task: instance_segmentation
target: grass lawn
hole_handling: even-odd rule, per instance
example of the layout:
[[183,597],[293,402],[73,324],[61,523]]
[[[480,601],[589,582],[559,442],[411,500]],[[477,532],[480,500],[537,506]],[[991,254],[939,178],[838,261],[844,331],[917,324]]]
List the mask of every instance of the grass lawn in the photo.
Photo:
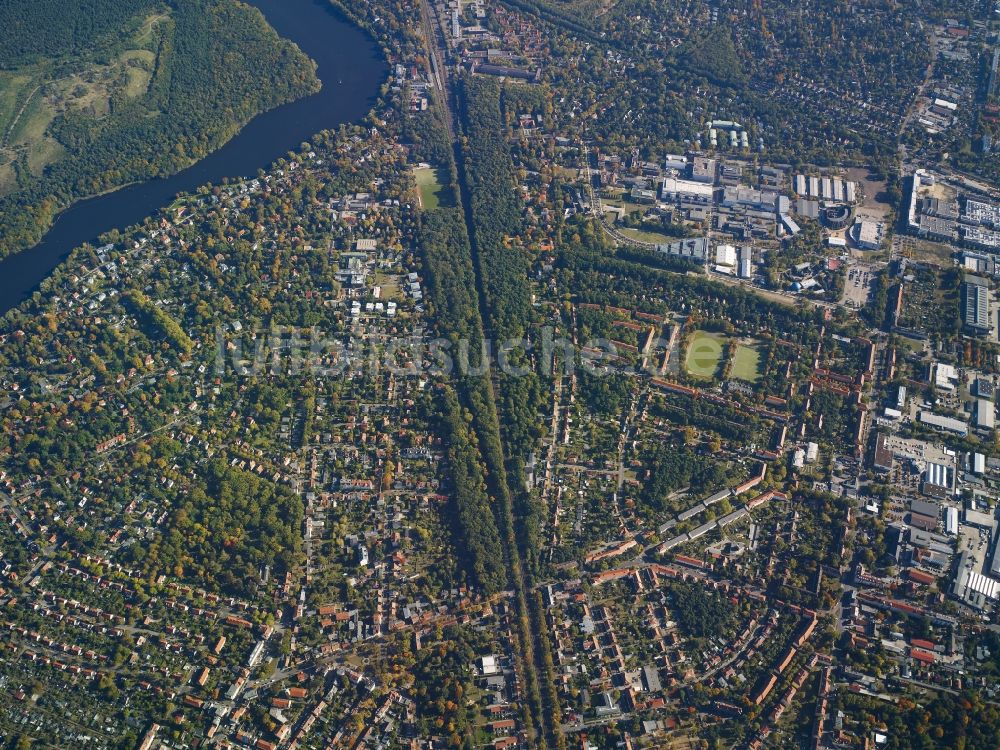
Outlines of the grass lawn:
[[[156,53],[148,49],[127,48],[114,60],[98,62],[87,57],[46,58],[12,71],[0,71],[0,195],[17,187],[11,163],[25,155],[30,173],[41,175],[46,167],[65,157],[66,149],[47,134],[51,122],[59,115],[69,111],[79,112],[89,118],[103,118],[109,114],[111,100],[115,92],[121,91],[129,98],[137,98],[146,94],[156,65]],[[140,35],[142,44],[153,44],[153,30],[170,16],[161,13],[148,18]]]
[[630,228],[620,227],[620,231],[625,235],[633,239],[643,242],[662,244],[673,242],[677,239],[657,232]]
[[28,151],[28,165],[33,175],[42,175],[45,167],[58,161],[65,155],[66,149],[54,139],[48,137],[44,137],[31,144]]
[[153,52],[146,50],[132,50],[124,53],[121,57],[128,79],[125,91],[126,97],[133,98],[144,95],[147,91],[156,61],[156,56]]
[[[16,175],[12,162],[0,163],[0,196],[16,187]],[[4,158],[1,154],[0,159]]]
[[950,267],[953,261],[952,257],[955,249],[946,244],[923,240],[914,240],[912,254],[914,260],[933,263],[944,268]]
[[375,276],[375,285],[381,287],[381,300],[386,301],[394,300],[399,301],[405,298],[400,286],[400,276],[393,274],[386,274],[379,272]]
[[760,377],[760,353],[756,345],[740,343],[737,347],[733,357],[733,363],[731,373],[734,378],[750,382],[756,382]]
[[23,106],[27,101],[28,94],[33,92],[36,86],[45,81],[45,65],[39,64],[30,66],[14,71],[0,71],[0,144],[7,134],[11,125]]
[[438,177],[437,170],[428,166],[419,166],[414,169],[414,176],[420,194],[421,207],[426,210],[432,210],[441,206],[446,199],[445,190]]
[[688,345],[685,360],[685,367],[690,375],[700,378],[710,379],[716,376],[721,363],[725,339],[723,335],[698,330],[694,333]]

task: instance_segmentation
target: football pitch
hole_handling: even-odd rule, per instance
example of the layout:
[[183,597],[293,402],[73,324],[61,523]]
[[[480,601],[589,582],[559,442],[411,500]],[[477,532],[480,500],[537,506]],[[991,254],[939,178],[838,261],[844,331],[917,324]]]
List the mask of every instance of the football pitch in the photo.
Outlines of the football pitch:
[[761,355],[756,345],[748,343],[740,343],[737,347],[733,359],[731,373],[732,377],[752,383],[760,380],[760,363]]
[[725,340],[725,335],[698,330],[694,333],[688,345],[685,360],[685,367],[689,374],[695,377],[709,379],[715,377],[719,369],[722,359]]

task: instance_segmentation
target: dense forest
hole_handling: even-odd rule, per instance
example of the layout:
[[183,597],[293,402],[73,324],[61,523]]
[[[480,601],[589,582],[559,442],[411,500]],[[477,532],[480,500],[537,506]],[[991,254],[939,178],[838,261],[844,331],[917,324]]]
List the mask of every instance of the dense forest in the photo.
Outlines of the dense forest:
[[723,86],[734,86],[746,82],[737,50],[728,29],[716,26],[707,32],[695,35],[688,39],[680,49],[679,59],[681,65],[694,73],[703,75],[713,83]]
[[505,535],[520,614],[522,648],[534,669],[528,673],[528,691],[538,716],[548,717],[536,726],[556,747],[563,747],[564,739],[552,730],[560,721],[560,709],[554,686],[554,666],[550,648],[532,646],[533,632],[541,645],[547,643],[547,625],[539,596],[528,597],[541,548],[540,530],[542,509],[525,490],[524,464],[542,432],[538,416],[544,397],[542,384],[528,357],[533,309],[529,282],[530,258],[520,242],[523,206],[517,190],[517,182],[503,115],[501,86],[493,79],[466,76],[462,81],[459,100],[463,131],[461,173],[465,189],[466,211],[485,327],[489,336],[501,343],[520,340],[520,345],[498,355],[502,371],[497,374],[495,387],[485,378],[474,379],[466,393],[481,442],[487,477],[493,479],[492,491],[497,498],[500,526]]
[[217,460],[209,464],[183,502],[170,513],[160,538],[145,547],[134,549],[135,558],[142,563],[151,578],[168,571],[179,578],[196,581],[199,585],[241,595],[252,594],[254,582],[268,565],[274,575],[282,575],[301,561],[301,536],[298,532],[304,514],[301,497],[289,489]]
[[677,619],[679,628],[689,637],[700,638],[722,636],[734,621],[734,613],[730,602],[714,592],[707,591],[705,587],[697,584],[675,584],[670,590],[672,610]]
[[12,69],[42,57],[56,57],[81,54],[91,50],[110,35],[120,30],[124,22],[161,4],[159,0],[6,0],[0,6],[0,26],[3,30],[0,40],[0,69]]
[[[531,310],[528,289],[528,258],[521,248],[513,248],[511,239],[520,227],[521,213],[510,152],[503,136],[499,89],[494,82],[466,80],[462,86],[463,113],[460,171],[443,139],[443,122],[431,116],[407,133],[417,150],[457,182],[450,189],[464,196],[465,216],[461,209],[441,208],[423,215],[419,235],[429,284],[429,299],[440,334],[454,341],[468,339],[471,364],[477,364],[486,318],[492,338],[524,336]],[[551,679],[539,679],[538,671],[551,676],[552,658],[547,649],[535,649],[530,618],[537,634],[546,632],[538,599],[527,594],[531,582],[521,561],[534,527],[530,504],[524,496],[520,457],[509,458],[528,447],[526,440],[512,451],[511,434],[525,434],[522,425],[536,429],[534,402],[522,396],[524,385],[538,393],[536,376],[517,379],[500,376],[495,389],[489,374],[459,370],[455,386],[443,389],[446,402],[444,432],[449,442],[448,456],[456,505],[453,526],[457,547],[464,549],[464,569],[490,592],[506,583],[513,584],[518,620],[516,632],[519,671],[525,675],[527,699],[522,721],[537,732],[545,732],[543,715],[558,723],[560,714]],[[512,418],[508,408],[514,402],[522,419]],[[498,416],[497,399],[502,399],[503,421]],[[541,684],[550,686],[543,699]]]
[[[122,90],[111,91],[107,116],[97,117],[83,109],[71,108],[55,116],[45,132],[66,151],[40,174],[32,170],[24,153],[15,161],[16,187],[0,199],[0,258],[37,242],[58,211],[76,199],[151,177],[171,175],[220,146],[257,114],[311,92],[319,86],[312,63],[292,44],[279,38],[257,10],[230,0],[178,0],[169,5],[169,21],[155,25],[146,44],[156,56],[146,93],[131,98]],[[54,51],[64,40],[69,50],[83,50],[75,58],[59,57],[60,64],[87,70],[90,56],[113,40],[121,46],[125,43],[110,30],[127,33],[135,28],[136,14],[151,7],[145,0],[90,2],[77,1],[67,10],[64,6],[46,22],[18,25],[17,29],[48,28],[42,39],[35,42],[5,31],[0,65],[17,66]],[[24,0],[4,5],[3,13],[21,12],[31,19],[44,12]]]
[[724,487],[727,479],[725,468],[712,455],[701,455],[688,446],[676,446],[665,443],[658,443],[650,449],[644,457],[644,463],[648,471],[648,479],[645,483],[642,494],[642,501],[647,505],[660,511],[667,510],[676,511],[667,502],[668,495],[673,491],[685,487],[690,487],[693,494],[698,494],[704,490]]
[[454,506],[455,548],[468,558],[466,563],[479,585],[489,592],[504,590],[506,583],[503,549],[487,491],[481,460],[463,417],[454,390],[445,388],[441,402],[442,419],[449,442],[447,455],[453,486],[452,501]]
[[444,638],[440,643],[422,650],[413,671],[417,686],[415,692],[422,736],[428,736],[438,733],[447,733],[451,747],[474,747],[473,738],[482,741],[485,737],[478,737],[476,723],[481,720],[476,704],[467,697],[474,686],[470,675],[470,666],[488,647],[488,642],[481,633],[470,628],[450,627],[443,632]]
[[[465,135],[463,143],[463,173],[469,198],[473,248],[486,312],[486,327],[491,337],[498,342],[527,337],[532,312],[531,297],[528,280],[529,258],[516,239],[522,222],[522,206],[516,190],[513,161],[506,139],[499,84],[495,80],[479,77],[463,79],[461,102]],[[501,428],[508,455],[515,463],[524,461],[540,435],[536,416],[543,396],[535,372],[518,374],[499,374],[498,379],[499,408],[502,413]],[[511,351],[508,363],[516,369],[524,365],[524,353],[519,348]]]
[[463,80],[463,121],[466,126],[464,156],[466,161],[464,174],[469,193],[474,230],[473,245],[478,263],[488,310],[490,332],[498,337],[519,336],[525,332],[530,308],[530,295],[527,282],[528,262],[524,250],[511,242],[521,224],[521,206],[515,191],[514,170],[501,113],[499,84],[491,78],[471,77]]
[[919,750],[946,747],[967,750],[991,750],[997,747],[997,739],[1000,734],[1000,711],[995,704],[986,704],[980,695],[970,692],[954,695],[941,692],[920,706],[907,698],[901,699],[899,711],[876,699],[860,695],[846,694],[840,700],[856,711],[864,711],[865,728],[880,726],[889,739],[886,746],[892,750]]

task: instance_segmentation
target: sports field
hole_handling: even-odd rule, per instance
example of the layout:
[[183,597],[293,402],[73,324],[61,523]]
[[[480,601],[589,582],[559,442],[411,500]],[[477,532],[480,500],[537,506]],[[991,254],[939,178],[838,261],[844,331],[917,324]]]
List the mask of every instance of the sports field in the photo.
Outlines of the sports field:
[[749,382],[756,382],[761,377],[760,368],[761,355],[759,350],[755,344],[742,342],[737,345],[733,358],[733,362],[731,371],[732,377]]
[[718,372],[722,360],[724,344],[726,339],[724,335],[699,330],[694,332],[688,345],[685,360],[685,367],[689,374],[695,377],[709,379],[715,377]]
[[422,209],[431,210],[438,208],[442,203],[443,187],[439,181],[436,170],[429,166],[419,166],[414,169],[414,175],[419,192]]

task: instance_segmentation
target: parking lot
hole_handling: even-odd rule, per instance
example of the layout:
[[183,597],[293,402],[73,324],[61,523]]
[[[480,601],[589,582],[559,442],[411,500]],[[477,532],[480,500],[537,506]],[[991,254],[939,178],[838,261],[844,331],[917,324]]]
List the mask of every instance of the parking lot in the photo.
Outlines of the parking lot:
[[868,264],[856,264],[847,267],[842,303],[849,307],[856,308],[864,307],[868,302],[871,294],[872,284],[877,272],[877,268]]

